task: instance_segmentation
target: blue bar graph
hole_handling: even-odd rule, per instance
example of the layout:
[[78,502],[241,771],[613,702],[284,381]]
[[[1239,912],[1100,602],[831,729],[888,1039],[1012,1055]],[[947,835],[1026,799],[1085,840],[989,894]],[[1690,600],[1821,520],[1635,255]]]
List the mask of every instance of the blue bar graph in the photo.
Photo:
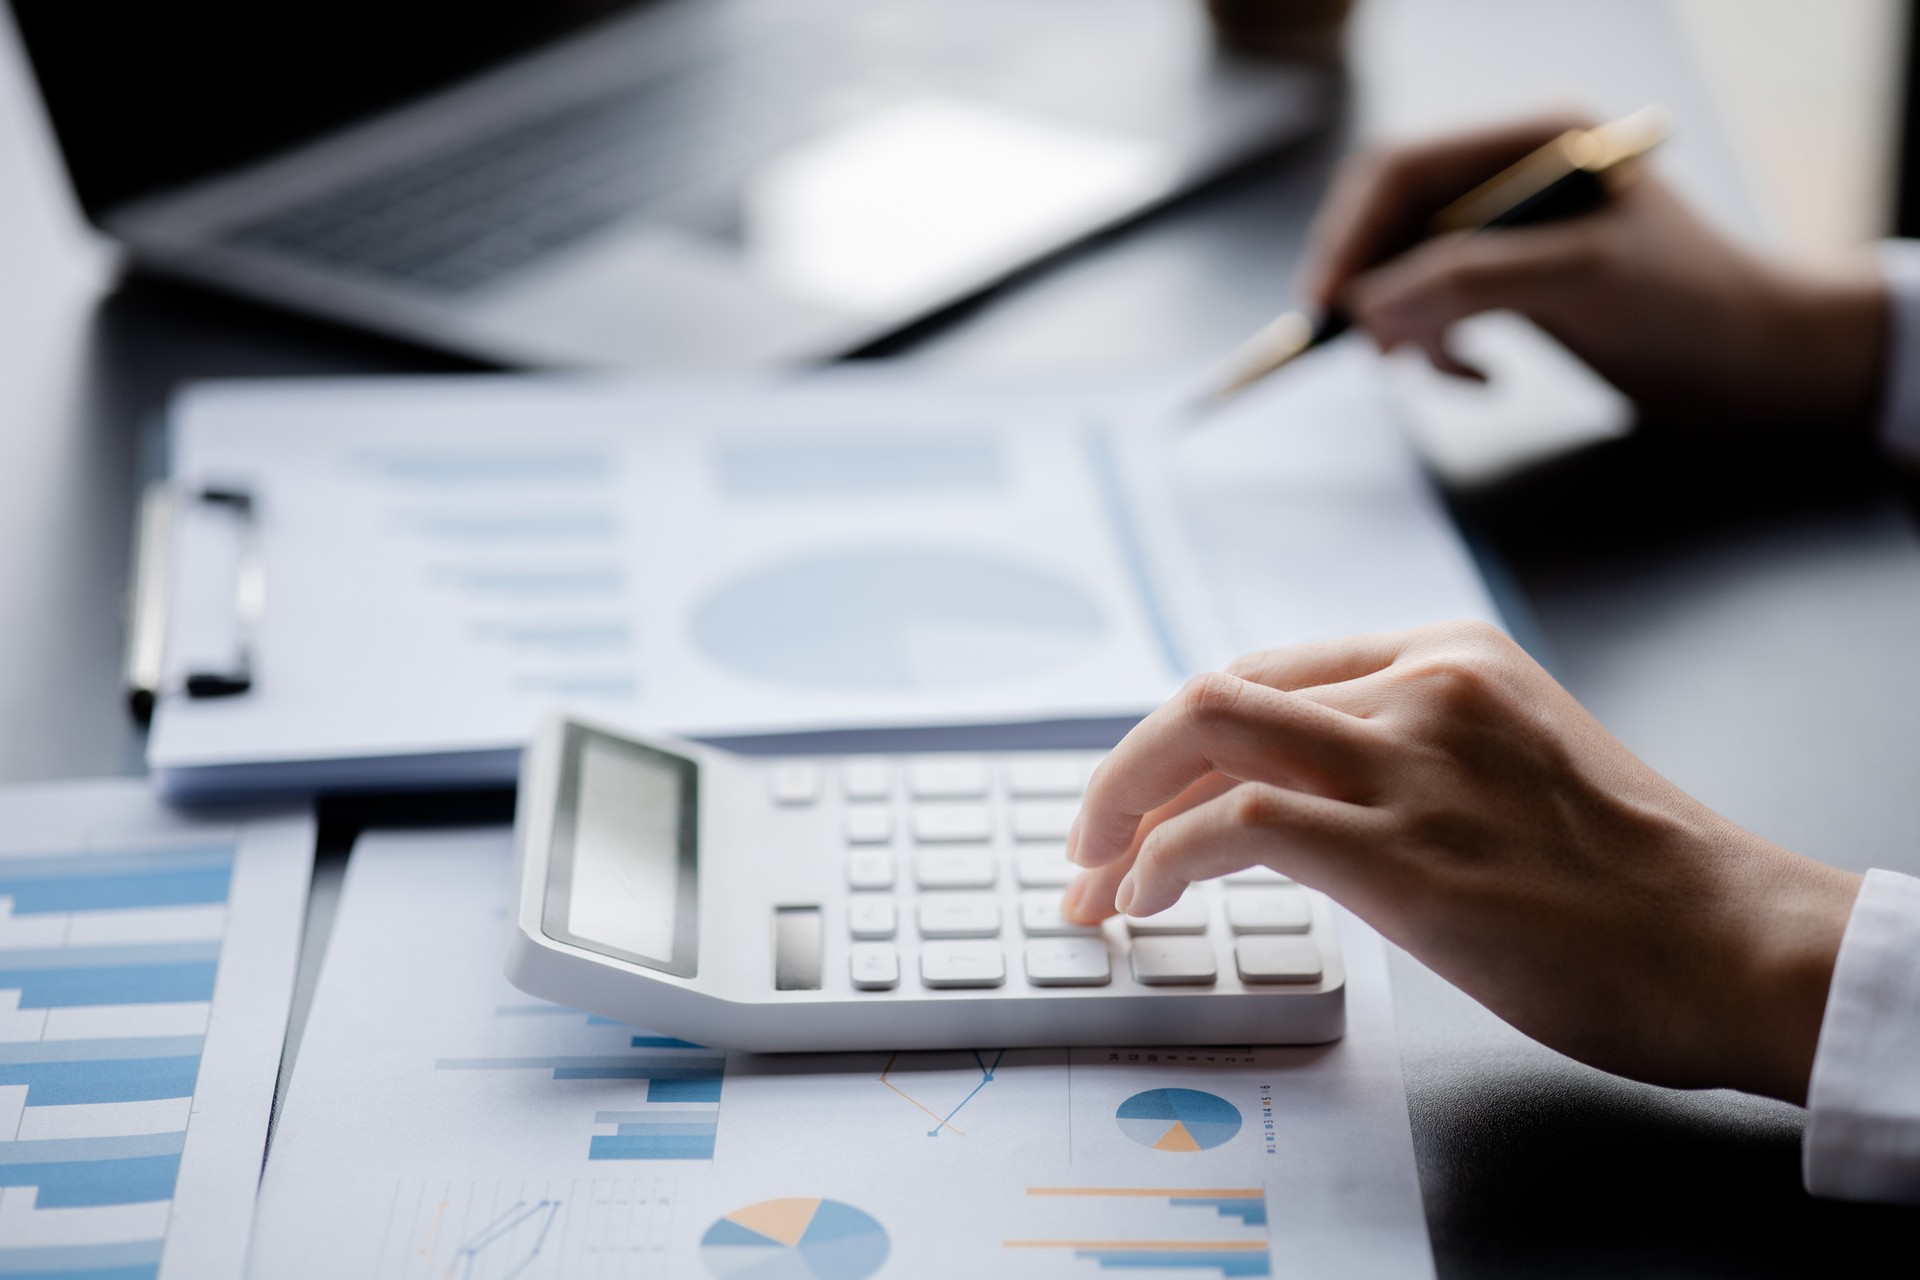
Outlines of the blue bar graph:
[[10,1280],[152,1280],[156,1275],[165,1240],[153,1240],[62,1246],[0,1248],[0,1276]]
[[219,954],[218,941],[113,946],[0,950],[0,988],[20,991],[20,1009],[79,1006],[211,1001]]
[[682,1079],[651,1079],[648,1086],[647,1101],[652,1103],[671,1102],[704,1102],[717,1104],[720,1100],[723,1073],[716,1071],[709,1077]]
[[443,452],[396,453],[370,453],[362,456],[361,464],[393,481],[425,485],[581,483],[602,481],[611,469],[611,456],[599,450],[574,450],[487,452],[460,449]]
[[37,1209],[127,1204],[169,1200],[173,1194],[186,1132],[84,1138],[22,1140],[0,1143],[0,1186],[38,1187]]
[[[224,906],[232,888],[236,849],[225,843],[0,856],[0,897],[8,900],[14,918],[64,915],[90,923],[66,936],[110,939],[120,927],[114,912]],[[210,1002],[222,954],[219,938],[198,940],[0,948],[0,989],[16,992],[21,1010]],[[0,1042],[0,1087],[24,1088],[27,1114],[53,1115],[42,1108],[142,1103],[193,1097],[202,1062],[204,1036],[174,1034]],[[175,1195],[186,1134],[182,1131],[0,1141],[0,1187],[30,1189],[35,1212],[168,1202]],[[165,1243],[163,1239],[61,1246],[0,1247],[0,1280],[154,1280]],[[217,928],[217,916],[207,916],[208,932]]]
[[1075,1251],[1076,1257],[1093,1261],[1103,1270],[1154,1270],[1171,1269],[1210,1270],[1225,1278],[1264,1277],[1272,1275],[1269,1255],[1263,1247],[1259,1252],[1191,1251],[1153,1249],[1141,1250],[1107,1249]]
[[715,1155],[726,1055],[676,1037],[635,1030],[606,1018],[553,1005],[504,1005],[494,1011],[501,1018],[552,1017],[580,1018],[587,1028],[609,1028],[623,1034],[628,1052],[477,1058],[440,1058],[436,1063],[437,1070],[540,1071],[553,1081],[583,1084],[628,1081],[645,1085],[644,1097],[622,1090],[619,1096],[636,1100],[636,1109],[596,1112],[594,1123],[614,1130],[589,1136],[589,1160],[710,1160]]
[[1265,1200],[1261,1198],[1221,1197],[1182,1197],[1170,1199],[1170,1204],[1176,1207],[1189,1207],[1212,1208],[1222,1217],[1237,1217],[1247,1226],[1265,1226],[1268,1220]]
[[15,915],[220,904],[226,901],[230,886],[233,853],[230,846],[209,846],[130,853],[14,856],[0,857],[0,897],[12,898]]
[[201,1036],[0,1043],[0,1085],[28,1086],[27,1107],[144,1101],[192,1096],[199,1068],[202,1042]]

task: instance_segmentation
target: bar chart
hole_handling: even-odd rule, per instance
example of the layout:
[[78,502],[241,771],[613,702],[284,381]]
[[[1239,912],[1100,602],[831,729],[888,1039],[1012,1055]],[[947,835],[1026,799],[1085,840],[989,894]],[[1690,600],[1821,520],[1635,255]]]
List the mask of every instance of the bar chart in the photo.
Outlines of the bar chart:
[[[1132,1274],[1145,1270],[1210,1273],[1228,1280],[1271,1276],[1271,1249],[1264,1187],[1214,1188],[1036,1186],[1025,1189],[1029,1204],[1040,1209],[1048,1235],[1003,1240],[1004,1249],[1026,1252],[1058,1252],[1091,1264],[1092,1268]],[[1125,1237],[1113,1235],[1110,1225],[1118,1219],[1129,1224]]]
[[717,1139],[726,1054],[678,1039],[637,1030],[597,1016],[553,1004],[500,1005],[495,1016],[508,1019],[538,1018],[545,1024],[564,1027],[572,1048],[582,1048],[581,1036],[603,1040],[604,1051],[515,1056],[437,1059],[435,1066],[440,1071],[504,1071],[545,1073],[554,1082],[629,1082],[635,1086],[633,1100],[621,1109],[596,1108],[586,1154],[590,1160],[712,1160]]
[[236,852],[231,842],[170,847],[0,856],[0,1242],[0,1273],[146,1278],[158,1274],[205,1046]]

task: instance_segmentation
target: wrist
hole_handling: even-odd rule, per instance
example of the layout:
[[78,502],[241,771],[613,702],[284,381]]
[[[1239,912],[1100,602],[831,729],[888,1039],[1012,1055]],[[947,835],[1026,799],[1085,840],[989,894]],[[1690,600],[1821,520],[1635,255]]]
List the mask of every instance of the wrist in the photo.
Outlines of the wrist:
[[1765,416],[1800,425],[1815,426],[1864,437],[1872,431],[1879,417],[1886,381],[1891,329],[1891,297],[1885,281],[1870,261],[1822,269],[1780,268],[1773,274],[1774,320],[1765,343],[1781,376]]
[[1768,870],[1748,883],[1749,909],[1743,913],[1748,941],[1739,998],[1729,1002],[1728,1012],[1734,1017],[1728,1042],[1727,1079],[1737,1088],[1804,1105],[1839,947],[1862,882],[1861,876],[1771,846]]

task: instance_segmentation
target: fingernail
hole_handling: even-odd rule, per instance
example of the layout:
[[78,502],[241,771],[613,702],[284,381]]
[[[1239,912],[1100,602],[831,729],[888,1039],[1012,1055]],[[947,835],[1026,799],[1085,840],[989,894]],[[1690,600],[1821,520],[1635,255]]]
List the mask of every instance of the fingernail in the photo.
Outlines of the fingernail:
[[1070,825],[1066,840],[1066,853],[1069,861],[1079,864],[1079,838],[1081,822],[1080,816],[1077,812]]
[[1086,880],[1083,875],[1071,883],[1063,895],[1061,902],[1062,914],[1070,920],[1079,920],[1082,901],[1086,894]]
[[1116,891],[1115,906],[1120,913],[1127,914],[1136,894],[1136,888],[1133,876],[1129,874],[1121,883]]

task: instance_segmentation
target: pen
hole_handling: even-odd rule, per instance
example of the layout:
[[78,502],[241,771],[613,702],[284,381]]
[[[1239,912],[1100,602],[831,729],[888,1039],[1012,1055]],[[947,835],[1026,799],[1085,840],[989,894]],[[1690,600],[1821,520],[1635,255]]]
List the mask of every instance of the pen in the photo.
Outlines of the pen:
[[[1605,200],[1624,163],[1648,152],[1669,134],[1669,116],[1663,108],[1651,105],[1615,121],[1588,129],[1569,130],[1442,209],[1430,222],[1428,236],[1495,229],[1549,221],[1589,211]],[[1351,319],[1336,307],[1316,318],[1300,310],[1281,314],[1228,357],[1226,376],[1192,404],[1196,420],[1304,353],[1337,338],[1351,327]]]

